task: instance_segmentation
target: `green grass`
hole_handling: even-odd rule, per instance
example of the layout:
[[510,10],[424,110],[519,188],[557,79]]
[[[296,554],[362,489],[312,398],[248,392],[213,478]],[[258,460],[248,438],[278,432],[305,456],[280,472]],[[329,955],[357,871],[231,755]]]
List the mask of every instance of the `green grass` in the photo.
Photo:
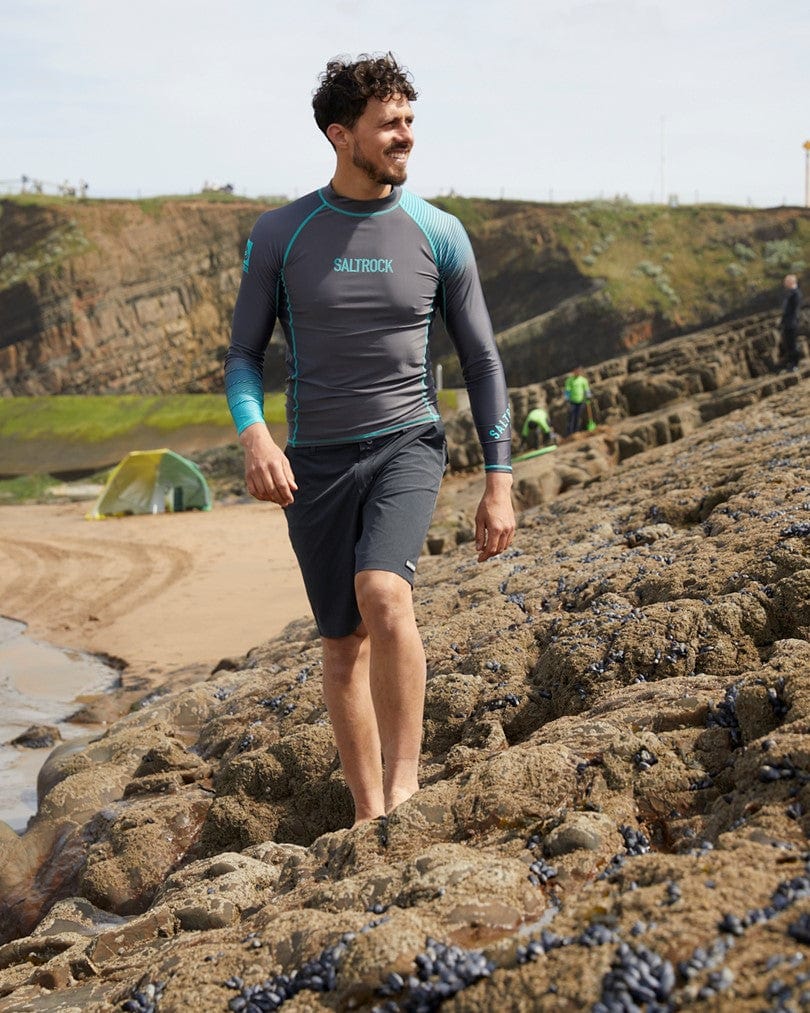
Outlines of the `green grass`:
[[0,290],[6,289],[24,280],[48,273],[56,273],[62,263],[77,255],[90,249],[92,244],[83,234],[75,221],[71,220],[60,224],[51,230],[47,237],[35,243],[24,251],[7,251],[0,260]]
[[[778,292],[782,277],[787,271],[802,272],[810,258],[810,220],[797,215],[789,223],[772,212],[727,207],[699,206],[675,208],[607,202],[594,202],[555,211],[554,233],[584,276],[604,280],[612,304],[619,313],[658,312],[666,319],[691,324],[726,313],[760,293]],[[768,240],[761,238],[760,231],[781,234],[782,238]]]
[[[148,427],[166,434],[191,426],[219,426],[232,429],[233,425],[224,394],[188,394],[161,396],[120,395],[55,395],[51,396],[0,398],[0,439],[31,440],[53,437],[78,442],[95,443],[121,436],[141,427]],[[268,393],[265,397],[265,417],[270,424],[282,424],[284,420],[284,395]]]
[[[223,427],[227,432],[234,429],[224,394],[180,394],[163,396],[119,395],[53,395],[49,396],[0,398],[0,439],[20,441],[53,438],[74,442],[95,443],[122,436],[136,429],[147,427],[168,435],[175,431],[194,426]],[[285,421],[285,399],[283,393],[266,393],[265,398],[265,420],[272,425],[283,425]],[[439,392],[440,408],[452,412],[457,406],[456,390],[443,390]]]
[[34,475],[30,476],[23,476],[7,479],[0,479],[0,505],[7,505],[38,501],[45,497],[48,489],[58,484],[58,480],[49,475]]

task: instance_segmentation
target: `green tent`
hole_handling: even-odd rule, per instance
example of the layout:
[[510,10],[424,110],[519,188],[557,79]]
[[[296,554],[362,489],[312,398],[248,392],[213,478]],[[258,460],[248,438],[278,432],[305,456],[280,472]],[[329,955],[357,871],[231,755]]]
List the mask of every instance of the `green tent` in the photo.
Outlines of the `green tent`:
[[194,463],[168,449],[149,451],[132,451],[112,471],[104,489],[87,517],[93,519],[126,515],[171,512],[194,509],[211,510],[211,497],[205,478]]

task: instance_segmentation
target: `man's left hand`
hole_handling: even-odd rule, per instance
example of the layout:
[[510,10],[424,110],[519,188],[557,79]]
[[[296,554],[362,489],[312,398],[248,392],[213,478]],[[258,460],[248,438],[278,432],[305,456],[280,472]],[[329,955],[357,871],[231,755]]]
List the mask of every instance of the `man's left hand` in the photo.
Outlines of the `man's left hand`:
[[475,522],[475,542],[478,553],[478,561],[482,562],[506,550],[512,543],[516,526],[511,497],[512,475],[507,472],[488,472],[486,478],[486,488],[476,513]]

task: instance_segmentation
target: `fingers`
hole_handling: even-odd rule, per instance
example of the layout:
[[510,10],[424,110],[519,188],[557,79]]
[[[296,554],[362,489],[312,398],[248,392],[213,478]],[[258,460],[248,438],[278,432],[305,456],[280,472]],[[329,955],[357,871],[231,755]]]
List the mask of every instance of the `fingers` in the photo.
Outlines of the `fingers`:
[[513,539],[514,529],[505,528],[498,531],[488,528],[486,531],[483,543],[476,542],[476,546],[479,550],[478,561],[482,562],[503,552],[511,546]]
[[478,553],[478,561],[482,562],[499,554],[509,548],[513,541],[515,528],[514,519],[505,517],[488,517],[485,513],[476,517],[475,542]]
[[268,459],[253,459],[246,469],[246,482],[249,493],[258,500],[275,503],[283,507],[292,504],[297,486],[292,469],[287,458],[281,454]]

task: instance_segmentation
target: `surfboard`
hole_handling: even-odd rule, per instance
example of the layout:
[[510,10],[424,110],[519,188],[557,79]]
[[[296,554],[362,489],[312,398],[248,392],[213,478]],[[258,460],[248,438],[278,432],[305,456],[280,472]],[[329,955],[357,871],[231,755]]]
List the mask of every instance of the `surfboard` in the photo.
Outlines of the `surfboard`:
[[558,446],[555,444],[549,444],[551,445],[535,450],[526,452],[513,457],[513,462],[517,462],[530,459],[556,450]]

